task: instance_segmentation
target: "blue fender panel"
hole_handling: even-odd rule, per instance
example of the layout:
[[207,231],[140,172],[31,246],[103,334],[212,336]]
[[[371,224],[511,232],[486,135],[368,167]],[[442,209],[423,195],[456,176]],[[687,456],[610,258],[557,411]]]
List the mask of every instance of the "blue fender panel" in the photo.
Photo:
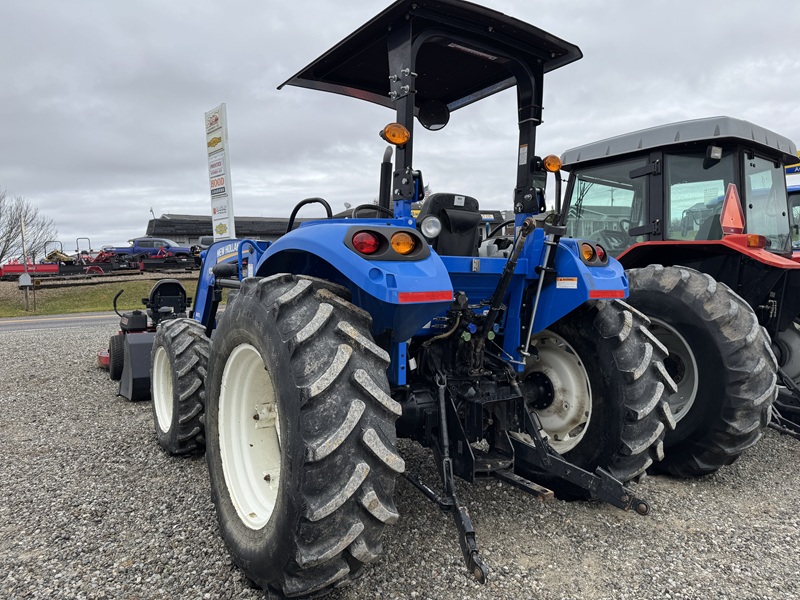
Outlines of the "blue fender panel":
[[546,328],[588,300],[597,299],[627,298],[629,293],[627,277],[622,266],[616,259],[609,258],[607,266],[588,266],[582,262],[579,256],[578,241],[568,238],[561,238],[556,254],[555,265],[557,276],[555,281],[544,285],[532,332],[536,333]]
[[[448,273],[441,259],[433,251],[426,259],[405,261],[369,260],[345,245],[345,233],[355,225],[363,224],[365,228],[377,230],[384,226],[398,227],[398,220],[364,220],[347,219],[308,222],[278,239],[263,254],[256,268],[257,275],[266,275],[281,272],[310,275],[327,279],[343,285],[351,291],[353,303],[369,312],[373,318],[373,333],[377,336],[390,332],[391,339],[398,342],[408,340],[420,327],[445,310],[451,303],[453,290]],[[438,293],[443,300],[432,301],[425,298],[425,293]],[[407,221],[402,219],[401,224],[407,225]]]

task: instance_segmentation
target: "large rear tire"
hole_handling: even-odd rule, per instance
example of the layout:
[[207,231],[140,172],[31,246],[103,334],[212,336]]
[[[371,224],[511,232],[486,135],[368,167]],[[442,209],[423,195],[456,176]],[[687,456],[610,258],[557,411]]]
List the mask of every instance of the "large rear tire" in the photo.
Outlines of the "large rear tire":
[[151,353],[151,391],[154,422],[157,440],[160,446],[170,454],[179,455],[202,453],[205,448],[204,425],[204,387],[211,341],[205,336],[205,327],[191,318],[163,320],[158,326]]
[[244,279],[240,292],[230,301],[213,340],[207,388],[207,460],[219,526],[233,559],[250,580],[261,587],[291,597],[325,594],[345,582],[382,552],[381,536],[385,525],[394,523],[398,517],[393,498],[396,475],[404,470],[404,462],[397,453],[394,421],[402,410],[390,397],[386,371],[389,355],[371,340],[369,315],[341,298],[347,290],[322,281],[289,275],[278,275],[263,279]]
[[631,304],[651,318],[651,332],[667,346],[670,355],[665,363],[679,390],[668,399],[678,426],[665,437],[665,459],[655,466],[657,470],[681,477],[690,477],[708,474],[734,462],[745,450],[757,442],[768,423],[771,407],[777,393],[777,365],[768,338],[751,307],[728,287],[708,275],[689,268],[652,265],[644,268],[628,270]]
[[[667,350],[647,331],[647,318],[620,301],[586,303],[546,330],[532,337],[532,346],[537,352],[528,362],[521,387],[537,386],[536,400],[528,402],[528,406],[537,414],[550,445],[574,465],[591,472],[600,466],[624,484],[635,480],[664,455],[662,446],[665,431],[674,425],[666,398],[674,386],[662,363]],[[547,479],[547,485],[562,498],[587,498],[588,492],[559,479]]]

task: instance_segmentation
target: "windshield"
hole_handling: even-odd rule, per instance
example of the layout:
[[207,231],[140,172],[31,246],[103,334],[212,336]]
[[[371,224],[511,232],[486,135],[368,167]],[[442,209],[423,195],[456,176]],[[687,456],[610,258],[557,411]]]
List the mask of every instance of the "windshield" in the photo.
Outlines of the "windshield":
[[592,240],[602,244],[610,254],[615,255],[637,242],[644,240],[644,236],[631,237],[627,234],[630,228],[640,226],[648,222],[645,199],[647,195],[648,176],[631,178],[631,171],[646,166],[648,161],[647,156],[586,169],[576,173],[570,201],[570,209],[567,222],[567,236]]
[[784,166],[769,160],[756,156],[745,159],[745,176],[746,192],[744,200],[746,205],[746,227],[748,232],[762,235],[767,238],[767,249],[777,252],[788,252],[791,248],[791,240]]

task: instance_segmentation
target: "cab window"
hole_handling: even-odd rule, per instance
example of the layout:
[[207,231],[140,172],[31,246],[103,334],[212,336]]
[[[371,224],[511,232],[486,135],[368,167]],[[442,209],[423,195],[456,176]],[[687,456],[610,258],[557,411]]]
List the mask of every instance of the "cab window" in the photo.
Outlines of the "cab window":
[[572,237],[592,240],[604,245],[607,251],[613,255],[618,254],[635,243],[644,240],[644,236],[630,237],[628,233],[630,228],[640,226],[648,222],[646,201],[649,176],[631,178],[631,172],[646,166],[648,162],[647,156],[586,169],[576,173],[573,186],[567,225],[567,235]]
[[796,191],[791,191],[789,195],[790,216],[791,220],[792,246],[795,251],[800,249],[800,190]]
[[734,182],[735,152],[725,150],[721,159],[707,159],[705,152],[689,153],[666,153],[665,158],[665,219],[667,223],[667,238],[685,240],[717,240],[722,238],[722,231],[719,219],[728,182]]
[[767,238],[767,249],[776,252],[788,252],[791,248],[791,237],[788,210],[788,203],[783,164],[756,156],[745,157],[745,183],[746,187],[745,202],[746,232],[763,235]]

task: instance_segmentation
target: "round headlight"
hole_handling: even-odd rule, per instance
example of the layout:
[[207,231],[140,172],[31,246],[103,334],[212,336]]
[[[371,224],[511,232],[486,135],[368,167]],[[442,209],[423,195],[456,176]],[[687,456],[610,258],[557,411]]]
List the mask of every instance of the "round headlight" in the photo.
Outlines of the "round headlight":
[[426,238],[431,239],[435,238],[442,232],[442,224],[439,218],[434,215],[425,216],[420,223],[420,231]]

